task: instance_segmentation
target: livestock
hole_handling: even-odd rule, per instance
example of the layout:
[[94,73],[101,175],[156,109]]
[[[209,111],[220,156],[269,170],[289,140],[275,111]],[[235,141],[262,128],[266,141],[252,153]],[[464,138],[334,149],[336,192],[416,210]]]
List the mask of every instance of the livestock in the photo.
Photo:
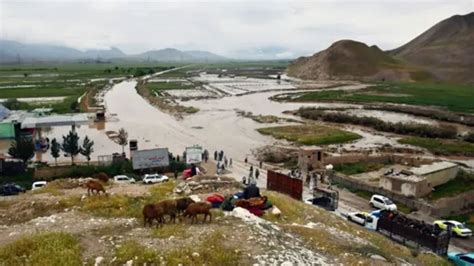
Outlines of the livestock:
[[197,215],[200,214],[204,214],[203,224],[206,220],[207,216],[209,216],[209,222],[213,221],[212,220],[212,215],[210,211],[211,207],[212,207],[209,203],[203,202],[195,202],[197,203],[192,203],[188,206],[183,215],[185,217],[189,216],[190,218],[191,216],[191,223],[197,222]]
[[182,198],[176,199],[176,205],[178,214],[184,212],[191,203],[195,203],[195,201],[188,197],[184,197]]
[[97,194],[100,194],[100,192],[103,192],[106,196],[107,194],[103,186],[99,181],[95,180],[87,180],[82,186],[87,189],[88,195],[90,195],[91,191],[93,195],[94,194],[94,190]]
[[144,226],[146,227],[148,223],[151,227],[153,223],[153,219],[157,221],[157,227],[162,224],[164,223],[163,210],[163,208],[155,204],[148,204],[144,206],[143,210],[144,222]]
[[176,220],[176,216],[178,212],[177,205],[177,201],[173,199],[169,199],[167,200],[163,200],[159,202],[156,204],[157,206],[162,208],[163,210],[163,215],[169,215],[170,217],[170,222],[175,222]]

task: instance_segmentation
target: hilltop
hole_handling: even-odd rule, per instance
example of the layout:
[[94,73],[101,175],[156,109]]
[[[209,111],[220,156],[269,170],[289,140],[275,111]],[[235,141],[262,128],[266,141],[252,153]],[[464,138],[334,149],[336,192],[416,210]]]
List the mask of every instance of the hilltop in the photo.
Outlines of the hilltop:
[[348,80],[356,79],[369,80],[411,80],[409,71],[399,62],[376,46],[368,46],[361,42],[350,40],[342,40],[334,43],[328,48],[309,57],[302,57],[292,62],[288,69],[288,75],[303,79],[325,79]]
[[440,22],[406,44],[396,49],[389,51],[383,51],[376,46],[368,46],[364,43],[350,40],[343,40],[333,43],[330,47],[311,56],[298,58],[287,69],[288,75],[303,79],[320,79],[379,81],[384,80],[407,81],[439,81],[459,83],[474,83],[474,12],[466,15],[456,15]]
[[[10,198],[7,204],[0,204],[0,260],[10,265],[24,264],[41,265],[91,265],[98,262],[102,265],[141,265],[145,264],[188,265],[242,265],[291,263],[304,265],[315,264],[412,264],[445,265],[446,261],[431,253],[415,252],[380,235],[348,222],[331,213],[275,192],[262,191],[281,211],[281,215],[274,215],[269,211],[262,217],[257,217],[238,207],[229,213],[214,208],[212,222],[203,223],[191,224],[187,218],[174,224],[168,222],[161,228],[143,227],[141,212],[143,204],[180,196],[173,193],[174,182],[148,186],[136,184],[124,185],[114,184],[105,186],[110,196],[89,196],[74,178],[51,182],[41,190]],[[197,197],[204,198],[214,191],[193,191]],[[219,193],[228,193],[239,188],[218,188]]]
[[396,49],[388,52],[392,55],[411,64],[424,68],[434,74],[437,79],[442,80],[463,83],[474,83],[474,12],[464,15],[455,15],[438,23],[408,43]]

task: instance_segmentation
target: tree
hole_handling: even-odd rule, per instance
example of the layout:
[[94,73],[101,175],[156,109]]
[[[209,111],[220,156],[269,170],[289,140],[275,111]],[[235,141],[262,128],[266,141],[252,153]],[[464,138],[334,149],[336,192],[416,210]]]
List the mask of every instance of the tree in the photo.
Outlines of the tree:
[[54,159],[55,159],[55,163],[57,166],[57,158],[61,157],[60,156],[60,149],[61,149],[60,145],[57,141],[56,138],[52,138],[54,139],[51,142],[51,154]]
[[19,110],[21,106],[19,101],[15,98],[11,98],[7,100],[2,104],[5,106],[5,107],[11,110]]
[[93,149],[94,141],[92,141],[86,136],[83,141],[82,147],[81,148],[80,153],[87,158],[88,163],[89,165],[90,160],[90,156],[94,150]]
[[123,128],[121,128],[118,133],[117,143],[122,146],[122,153],[126,153],[124,151],[125,146],[128,144],[128,135],[127,131]]
[[16,141],[12,142],[8,152],[9,155],[15,158],[23,160],[24,163],[27,163],[34,156],[35,152],[35,147],[33,142],[31,138],[21,137],[16,140]]
[[61,146],[61,148],[65,154],[71,156],[71,161],[74,166],[74,155],[75,157],[79,153],[81,149],[79,146],[79,137],[75,131],[71,130],[68,134],[67,136],[63,136],[63,142]]

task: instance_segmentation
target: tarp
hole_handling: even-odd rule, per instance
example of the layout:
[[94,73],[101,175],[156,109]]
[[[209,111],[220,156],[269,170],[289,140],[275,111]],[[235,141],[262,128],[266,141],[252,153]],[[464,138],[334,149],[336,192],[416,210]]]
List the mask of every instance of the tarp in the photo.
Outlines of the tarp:
[[0,121],[4,119],[10,114],[10,110],[1,104],[0,105]]

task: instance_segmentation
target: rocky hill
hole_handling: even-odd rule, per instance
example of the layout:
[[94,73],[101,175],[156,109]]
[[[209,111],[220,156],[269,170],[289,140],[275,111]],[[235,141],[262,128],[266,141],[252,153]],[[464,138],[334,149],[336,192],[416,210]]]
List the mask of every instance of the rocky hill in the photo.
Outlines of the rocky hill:
[[[147,186],[138,184],[109,184],[105,186],[109,195],[88,195],[84,188],[79,187],[77,179],[52,181],[43,189],[11,197],[0,205],[0,261],[5,265],[142,265],[259,265],[320,265],[349,264],[379,265],[388,264],[445,265],[447,261],[431,253],[413,252],[377,233],[369,231],[322,209],[292,199],[284,195],[268,191],[262,191],[282,213],[268,211],[261,217],[254,216],[244,209],[238,208],[228,212],[213,208],[212,222],[203,223],[200,215],[198,224],[191,224],[189,219],[182,218],[176,223],[168,222],[160,227],[144,227],[142,213],[143,204],[181,196],[174,193],[175,182],[171,181],[161,184]],[[198,198],[204,199],[213,192],[227,194],[240,190],[238,186],[226,186],[213,190],[202,185],[199,191],[196,186],[192,193]]]
[[376,46],[368,46],[364,43],[351,40],[342,40],[334,43],[328,48],[309,57],[302,57],[294,61],[288,68],[288,75],[303,79],[325,79],[348,80],[356,79],[361,80],[411,80],[410,71],[389,55],[384,52]]
[[309,57],[303,57],[296,60],[290,65],[287,71],[290,76],[304,79],[365,80],[373,81],[382,80],[413,81],[429,80],[459,83],[474,83],[474,12],[466,15],[456,15],[440,22],[416,38],[399,48],[389,51],[382,51],[376,46],[370,47],[363,43],[349,40],[337,41],[328,48]]
[[440,22],[429,29],[408,43],[388,53],[409,63],[423,68],[434,74],[436,78],[440,80],[464,83],[474,83],[474,12],[464,15],[456,15]]

